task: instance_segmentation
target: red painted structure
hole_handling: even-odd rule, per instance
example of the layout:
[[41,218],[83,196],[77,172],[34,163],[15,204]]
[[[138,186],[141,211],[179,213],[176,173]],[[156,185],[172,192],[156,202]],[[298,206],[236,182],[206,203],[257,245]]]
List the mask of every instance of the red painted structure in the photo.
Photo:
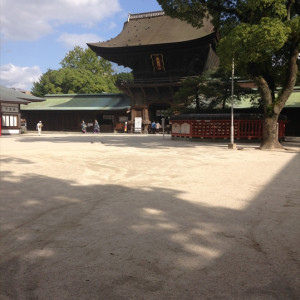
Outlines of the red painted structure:
[[[231,123],[230,114],[216,114],[212,115],[182,115],[171,118],[170,122],[172,125],[172,131],[171,133],[172,137],[199,138],[211,138],[213,139],[218,138],[229,139],[231,131]],[[240,114],[234,116],[234,139],[263,139],[263,120],[261,115],[244,115]],[[278,139],[283,139],[285,135],[285,125],[287,121],[280,119],[278,122]]]

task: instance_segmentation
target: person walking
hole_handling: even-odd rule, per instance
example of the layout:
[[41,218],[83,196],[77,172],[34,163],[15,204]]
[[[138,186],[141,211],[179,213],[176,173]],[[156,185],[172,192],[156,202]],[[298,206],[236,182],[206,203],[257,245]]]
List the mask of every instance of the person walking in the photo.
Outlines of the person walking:
[[43,127],[42,121],[39,121],[36,126],[36,128],[38,131],[38,135],[40,136],[42,131],[42,127]]
[[81,127],[82,133],[86,133],[86,130],[87,126],[85,122],[83,121],[85,120],[82,120]]
[[95,120],[94,127],[94,133],[99,133],[100,131],[100,126],[97,120]]

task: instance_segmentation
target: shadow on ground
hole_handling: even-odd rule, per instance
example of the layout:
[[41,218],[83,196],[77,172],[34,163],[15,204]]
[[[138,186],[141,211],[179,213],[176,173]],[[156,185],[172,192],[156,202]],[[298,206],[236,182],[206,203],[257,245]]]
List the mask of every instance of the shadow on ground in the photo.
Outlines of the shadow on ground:
[[[19,299],[300,299],[299,280],[299,246],[298,193],[295,182],[290,182],[285,174],[294,173],[299,162],[299,155],[259,194],[245,210],[239,210],[199,205],[183,201],[179,191],[159,188],[129,188],[117,185],[79,185],[74,182],[30,174],[17,179],[7,172],[1,175],[1,203],[0,298],[12,300]],[[112,143],[113,139],[109,137],[106,141]]]

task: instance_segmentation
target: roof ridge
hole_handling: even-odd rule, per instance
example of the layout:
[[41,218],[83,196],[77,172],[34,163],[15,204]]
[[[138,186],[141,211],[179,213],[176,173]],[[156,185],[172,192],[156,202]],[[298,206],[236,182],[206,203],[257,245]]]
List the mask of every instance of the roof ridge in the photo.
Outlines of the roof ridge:
[[157,11],[141,13],[131,14],[129,12],[128,19],[128,23],[130,20],[139,19],[148,18],[153,17],[164,16],[165,14],[163,10],[159,11]]

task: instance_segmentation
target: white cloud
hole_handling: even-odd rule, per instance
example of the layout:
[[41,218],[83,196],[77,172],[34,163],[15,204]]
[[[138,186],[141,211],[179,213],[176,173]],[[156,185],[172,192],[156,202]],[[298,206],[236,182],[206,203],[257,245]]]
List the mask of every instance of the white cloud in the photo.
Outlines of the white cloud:
[[12,87],[27,90],[31,90],[33,82],[37,82],[42,74],[42,73],[39,67],[39,66],[28,67],[24,67],[16,66],[12,64],[5,64],[7,65],[0,66],[0,84],[7,87]]
[[73,34],[63,33],[65,34],[61,34],[57,41],[62,42],[65,46],[65,47],[69,49],[73,48],[72,49],[76,46],[79,46],[83,48],[87,48],[87,42],[94,43],[95,41],[95,43],[103,40],[102,38],[95,34]]
[[56,27],[65,24],[79,24],[86,27],[90,27],[121,10],[120,5],[118,0],[32,0],[0,0],[1,10],[0,15],[1,33],[5,39],[12,40],[35,40],[54,31]]

